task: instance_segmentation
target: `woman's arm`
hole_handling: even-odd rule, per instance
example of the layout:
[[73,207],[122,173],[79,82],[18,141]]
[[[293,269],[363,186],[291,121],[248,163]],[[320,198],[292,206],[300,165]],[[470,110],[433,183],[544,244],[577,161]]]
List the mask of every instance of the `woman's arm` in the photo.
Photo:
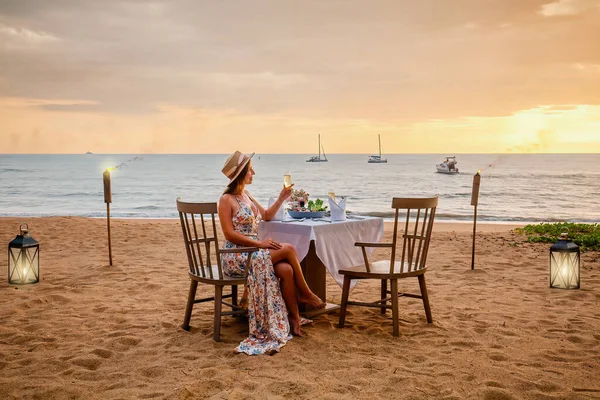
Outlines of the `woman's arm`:
[[277,248],[275,244],[271,243],[270,239],[263,241],[257,241],[239,233],[234,230],[232,218],[233,204],[232,196],[228,195],[222,195],[218,204],[218,213],[221,226],[225,239],[240,246],[266,248]]
[[284,186],[276,202],[267,209],[264,209],[253,197],[249,192],[245,192],[251,200],[256,206],[264,220],[267,221],[271,220],[276,214],[279,209],[282,205],[285,200],[290,197],[292,190],[293,184],[288,187]]

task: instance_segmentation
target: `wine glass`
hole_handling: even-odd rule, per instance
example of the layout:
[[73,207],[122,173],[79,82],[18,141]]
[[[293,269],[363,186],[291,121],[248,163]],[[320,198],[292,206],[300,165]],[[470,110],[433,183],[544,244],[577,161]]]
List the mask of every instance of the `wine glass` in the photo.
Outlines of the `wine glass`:
[[291,186],[292,184],[292,178],[290,173],[286,174],[284,174],[284,184],[286,188]]

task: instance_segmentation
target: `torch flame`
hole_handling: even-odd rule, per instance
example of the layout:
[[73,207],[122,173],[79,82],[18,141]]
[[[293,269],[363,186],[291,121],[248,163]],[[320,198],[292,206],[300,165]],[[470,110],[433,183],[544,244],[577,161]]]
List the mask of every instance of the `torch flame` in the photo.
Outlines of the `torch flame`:
[[480,175],[481,171],[481,169],[478,169],[477,174],[478,175]]

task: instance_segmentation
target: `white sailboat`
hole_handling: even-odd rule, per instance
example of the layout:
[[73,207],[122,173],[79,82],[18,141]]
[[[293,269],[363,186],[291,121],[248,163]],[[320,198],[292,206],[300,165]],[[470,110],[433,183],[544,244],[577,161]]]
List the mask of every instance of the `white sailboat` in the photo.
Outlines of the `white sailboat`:
[[319,155],[317,156],[313,156],[306,160],[306,162],[327,162],[328,160],[325,154],[324,149],[323,150],[322,155],[323,153],[323,157],[321,157],[321,150],[322,148],[320,140],[320,133],[318,136],[319,151]]
[[380,134],[378,134],[379,144],[379,155],[371,155],[368,160],[368,163],[387,163],[387,159],[382,157],[381,146]]

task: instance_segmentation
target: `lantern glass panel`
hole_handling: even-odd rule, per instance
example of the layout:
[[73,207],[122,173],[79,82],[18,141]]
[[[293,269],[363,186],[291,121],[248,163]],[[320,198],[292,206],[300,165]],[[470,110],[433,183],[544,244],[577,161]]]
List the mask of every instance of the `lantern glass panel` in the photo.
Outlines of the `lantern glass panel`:
[[580,259],[579,252],[570,252],[552,251],[550,258],[550,287],[554,288],[571,289],[575,289],[580,287]]
[[16,248],[9,248],[9,284],[26,284],[39,282],[39,261],[38,254],[39,246],[34,247]]

